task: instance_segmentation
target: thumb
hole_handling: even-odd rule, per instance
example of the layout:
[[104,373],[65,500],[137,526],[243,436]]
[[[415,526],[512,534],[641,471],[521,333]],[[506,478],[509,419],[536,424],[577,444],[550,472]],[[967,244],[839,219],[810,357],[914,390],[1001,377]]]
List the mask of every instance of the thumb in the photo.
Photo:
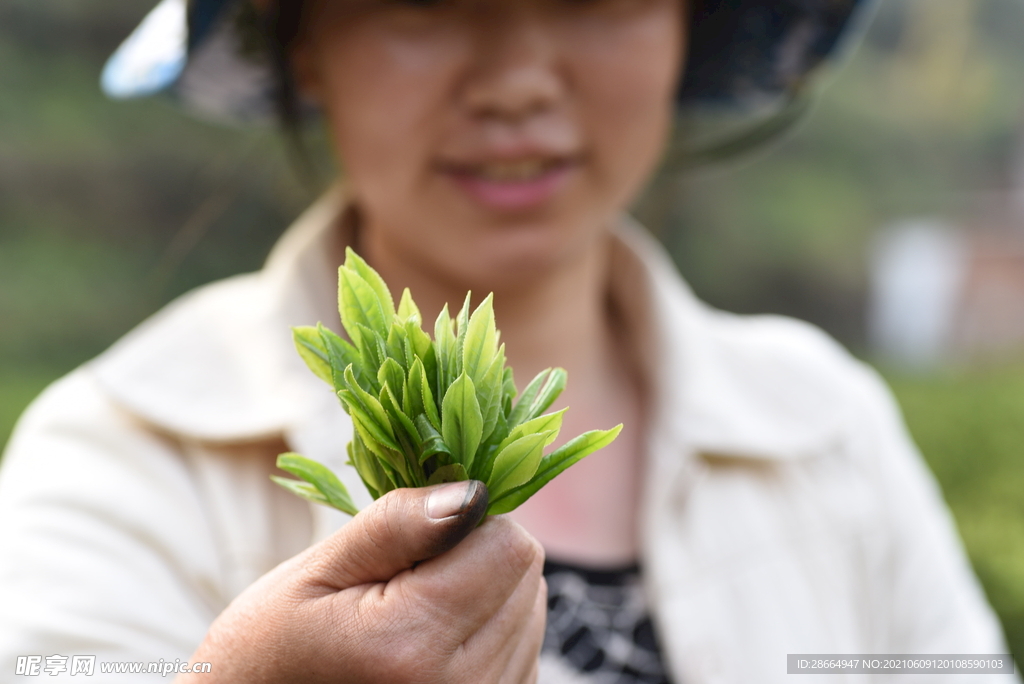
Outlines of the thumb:
[[387,581],[421,561],[437,556],[454,547],[474,529],[486,513],[489,497],[487,487],[480,481],[471,480],[428,487],[393,490],[363,510],[324,543],[322,550],[326,559],[318,573],[320,582],[339,590],[362,584]]

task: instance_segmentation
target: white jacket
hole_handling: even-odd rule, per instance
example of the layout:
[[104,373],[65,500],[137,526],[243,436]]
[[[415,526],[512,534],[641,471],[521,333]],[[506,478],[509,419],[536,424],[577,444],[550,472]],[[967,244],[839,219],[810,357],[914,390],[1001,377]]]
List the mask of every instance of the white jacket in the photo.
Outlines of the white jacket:
[[[653,384],[642,527],[644,581],[665,656],[676,684],[781,682],[787,679],[787,654],[917,654],[1006,653],[1000,629],[973,576],[937,486],[910,441],[891,397],[875,374],[810,325],[775,316],[743,317],[712,310],[692,296],[659,245],[626,220],[617,230],[612,292],[632,320],[629,324]],[[335,282],[345,231],[335,230],[342,200],[336,192],[317,204],[282,238],[261,272],[227,279],[185,295],[136,329],[102,356],[48,388],[20,420],[0,470],[0,681],[11,681],[17,655],[93,654],[103,661],[187,660],[215,617],[231,599],[262,574],[344,523],[347,516],[303,502],[270,482],[276,455],[288,447],[334,467],[362,506],[370,501],[343,452],[353,428],[330,391],[306,369],[292,346],[289,325],[337,322]],[[801,683],[888,681],[885,677],[803,675]],[[943,681],[935,675],[898,675],[899,683]],[[988,680],[986,676],[951,678],[952,682]]]

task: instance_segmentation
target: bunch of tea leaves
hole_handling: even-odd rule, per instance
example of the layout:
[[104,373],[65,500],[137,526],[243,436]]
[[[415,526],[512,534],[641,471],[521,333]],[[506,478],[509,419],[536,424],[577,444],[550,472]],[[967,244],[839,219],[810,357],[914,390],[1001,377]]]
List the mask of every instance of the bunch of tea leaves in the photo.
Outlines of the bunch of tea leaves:
[[[587,432],[548,454],[543,452],[558,436],[565,410],[545,413],[566,386],[566,372],[558,367],[541,372],[519,396],[496,329],[491,295],[470,313],[470,295],[454,320],[445,306],[435,323],[433,340],[422,328],[420,313],[407,288],[397,308],[383,279],[350,248],[339,272],[339,312],[349,342],[322,325],[293,329],[297,350],[313,372],[332,387],[355,425],[354,437],[347,447],[350,462],[375,500],[393,489],[475,479],[486,483],[491,497],[487,514],[501,514],[514,510],[560,473],[589,454],[611,443],[623,427]],[[290,453],[279,456],[278,467],[302,479],[272,478],[298,496],[354,515],[358,512],[347,490],[335,474],[321,463]]]

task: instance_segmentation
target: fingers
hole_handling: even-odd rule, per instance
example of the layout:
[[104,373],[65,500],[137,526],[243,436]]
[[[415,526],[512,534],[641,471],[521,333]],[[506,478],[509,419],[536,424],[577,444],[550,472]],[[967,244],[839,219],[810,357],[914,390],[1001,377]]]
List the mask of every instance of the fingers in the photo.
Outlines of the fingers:
[[[355,659],[369,668],[347,667],[357,682],[359,673],[412,671],[482,675],[476,680],[525,684],[532,680],[542,640],[546,613],[546,589],[542,577],[543,551],[538,542],[517,524],[501,516],[490,518],[476,528],[487,507],[487,491],[483,483],[457,483],[430,489],[395,490],[366,509],[339,532],[298,559],[290,600],[309,601],[310,628],[320,624],[331,634],[359,635],[359,639],[331,638],[356,654]],[[392,654],[381,662],[380,653]],[[397,675],[384,680],[400,681]]]
[[[544,638],[547,614],[547,588],[546,583],[542,577],[531,614],[529,627],[519,640],[507,663],[502,670],[498,681],[502,684],[532,684],[537,681],[538,674],[539,656]],[[484,648],[488,646],[481,644]]]
[[507,637],[520,628],[534,604],[537,592],[541,586],[544,554],[538,542],[517,524],[504,517],[491,517],[452,551],[419,565],[413,570],[401,576],[401,583],[395,583],[401,592],[399,600],[412,601],[435,620],[446,625],[446,633],[453,641],[453,646],[460,644],[489,622],[496,621],[492,631],[504,631]]
[[483,681],[504,684],[528,684],[536,680],[539,655],[543,643],[547,612],[547,586],[541,577],[536,583],[524,581],[502,609],[476,633],[471,636],[454,655],[451,661],[450,671],[467,675],[466,681]]
[[432,558],[454,547],[474,529],[486,511],[488,500],[487,488],[482,482],[468,481],[423,488],[394,490],[364,509],[349,523],[322,544],[311,557],[316,565],[310,569],[314,581],[333,589],[340,590],[366,583],[387,581],[421,561]]

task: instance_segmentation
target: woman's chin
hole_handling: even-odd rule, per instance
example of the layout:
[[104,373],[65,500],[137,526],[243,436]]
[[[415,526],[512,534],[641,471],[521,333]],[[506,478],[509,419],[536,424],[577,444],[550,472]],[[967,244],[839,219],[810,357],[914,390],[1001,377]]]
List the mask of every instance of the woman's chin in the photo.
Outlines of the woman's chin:
[[451,195],[444,194],[419,202],[410,202],[406,205],[419,207],[419,211],[403,212],[380,223],[382,239],[405,260],[430,269],[435,277],[467,289],[493,291],[528,285],[538,279],[544,278],[584,258],[606,229],[611,211],[595,211],[594,203],[587,205],[575,197],[565,197],[527,211],[490,210],[452,200]]
[[473,283],[474,288],[495,291],[524,286],[545,278],[572,264],[587,252],[586,244],[594,230],[584,231],[556,223],[538,222],[525,225],[512,226],[506,225],[474,235],[459,251],[465,257],[449,265],[462,271],[467,282]]

